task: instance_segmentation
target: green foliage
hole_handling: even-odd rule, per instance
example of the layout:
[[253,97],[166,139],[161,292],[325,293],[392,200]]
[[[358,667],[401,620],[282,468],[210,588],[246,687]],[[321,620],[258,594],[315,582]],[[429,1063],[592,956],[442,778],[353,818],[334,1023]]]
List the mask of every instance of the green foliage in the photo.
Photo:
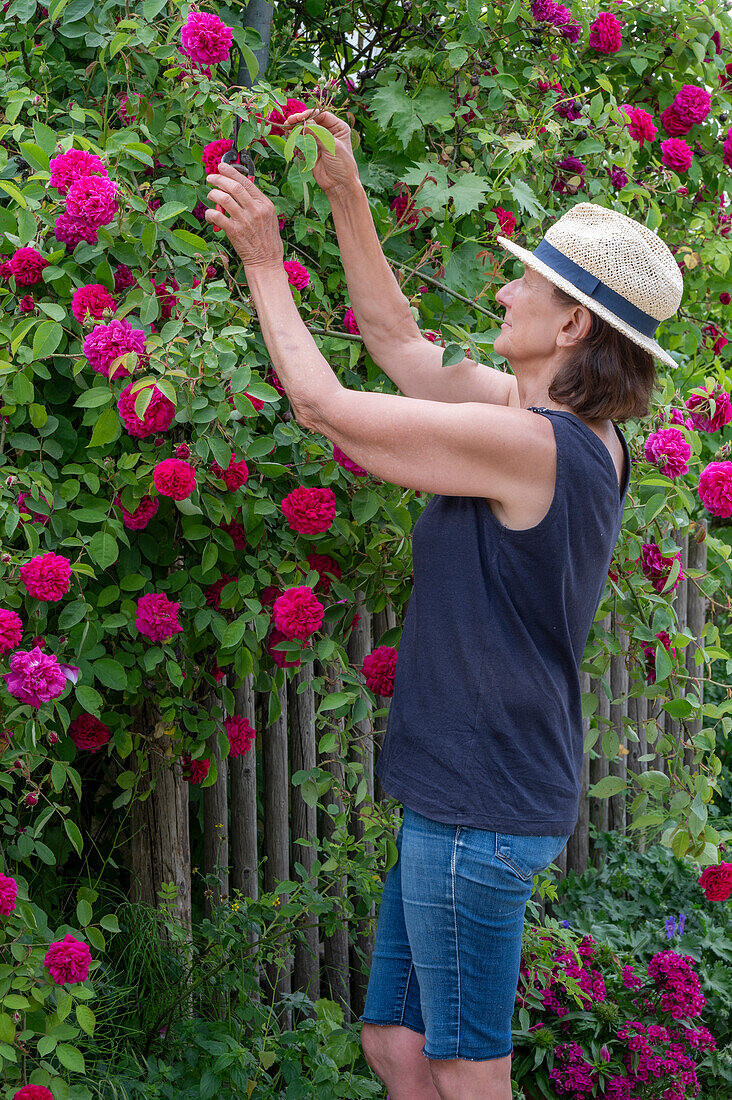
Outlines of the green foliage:
[[[285,220],[285,247],[307,267],[311,284],[292,295],[308,321],[331,320],[346,305],[326,201],[310,175],[316,148],[312,136],[270,133],[269,115],[288,95],[309,98],[320,78],[351,64],[353,46],[333,37],[335,21],[320,0],[307,0],[308,34],[294,38],[300,12],[276,5],[270,73],[260,75],[254,53],[261,36],[236,26],[240,10],[220,8],[253,79],[260,81],[249,97],[237,82],[237,54],[210,74],[184,68],[177,50],[188,7],[173,0],[12,0],[1,16],[0,244],[4,256],[30,246],[47,260],[40,282],[22,287],[10,276],[0,285],[0,605],[21,615],[26,650],[41,636],[47,652],[80,669],[61,696],[34,709],[8,695],[5,687],[1,818],[6,866],[19,882],[19,903],[10,918],[0,918],[0,1063],[9,1095],[22,1080],[53,1085],[55,1100],[87,1100],[89,1064],[105,1064],[111,1083],[119,1050],[130,1063],[134,1040],[153,1043],[158,1004],[178,1045],[173,1053],[155,1053],[129,1080],[137,1096],[214,1095],[233,1080],[257,1078],[254,1095],[377,1095],[353,1033],[326,1002],[291,1036],[264,1029],[249,995],[239,917],[267,929],[261,952],[276,959],[278,922],[244,899],[211,922],[211,935],[185,946],[165,915],[162,930],[151,917],[149,938],[136,910],[95,916],[102,890],[117,882],[132,802],[146,795],[151,752],[161,732],[171,737],[170,763],[203,758],[233,708],[233,689],[250,673],[257,691],[270,693],[270,722],[286,672],[274,664],[267,642],[271,609],[261,600],[265,587],[309,584],[323,595],[331,632],[309,647],[291,641],[278,647],[289,659],[333,661],[342,670],[342,690],[314,679],[321,751],[345,756],[355,725],[380,714],[360,671],[349,667],[346,644],[357,589],[365,593],[368,608],[401,607],[411,591],[409,535],[422,507],[413,493],[371,477],[364,481],[333,460],[329,442],[303,430],[268,372],[270,356],[242,283],[241,265],[193,211],[206,200],[202,149],[241,119],[239,146],[256,154],[258,180]],[[679,361],[662,376],[653,427],[696,386],[729,385],[730,343],[716,355],[701,336],[709,319],[724,323],[717,294],[725,288],[730,258],[716,206],[721,177],[721,108],[728,109],[730,89],[716,91],[724,60],[709,47],[713,28],[730,35],[728,14],[684,0],[674,12],[628,10],[625,32],[633,46],[609,56],[573,51],[554,28],[541,49],[527,48],[528,6],[365,5],[365,16],[403,47],[383,50],[367,81],[337,90],[335,110],[355,113],[354,142],[377,225],[422,327],[444,330],[445,370],[460,359],[460,350],[502,368],[492,348],[498,317],[480,303],[500,263],[506,277],[515,269],[495,245],[495,209],[510,209],[533,245],[570,196],[611,203],[659,230],[686,265],[684,305],[657,335]],[[730,703],[700,702],[682,659],[684,647],[699,641],[699,668],[732,670],[726,623],[712,614],[700,640],[677,621],[671,585],[658,594],[636,564],[645,541],[676,552],[673,532],[700,534],[699,471],[718,454],[718,436],[690,433],[693,472],[672,482],[644,460],[642,443],[649,424],[627,426],[635,462],[618,556],[622,573],[609,583],[597,621],[611,607],[628,630],[632,694],[657,700],[683,723],[686,747],[659,738],[653,722],[648,744],[668,757],[670,778],[657,770],[629,789],[634,820],[703,866],[728,834],[708,820],[723,764],[714,749],[731,728]],[[310,881],[286,884],[279,921],[317,912],[327,933],[350,917],[363,918],[377,892],[374,866],[387,867],[396,859],[386,814],[374,813],[365,838],[377,847],[374,857],[348,846],[347,809],[367,811],[362,766],[347,760],[343,812]],[[664,110],[682,83],[712,82],[713,109],[687,177],[663,167],[651,142],[641,150],[616,117],[617,104],[647,102],[655,73],[655,110]],[[100,155],[118,189],[114,220],[99,228],[96,242],[66,247],[53,234],[65,198],[49,186],[51,162],[73,147]],[[74,291],[100,284],[115,296],[114,316],[145,332],[145,357],[125,353],[112,367],[112,379],[94,372],[82,348],[95,322],[79,322],[71,312]],[[63,993],[43,973],[43,947],[67,930],[90,943],[95,981]],[[328,486],[336,497],[336,520],[316,539],[302,537],[284,522],[281,501],[298,484]],[[49,549],[72,562],[71,591],[56,603],[30,598],[19,579],[19,566]],[[350,333],[321,342],[326,356],[344,385],[394,392]],[[167,432],[133,438],[123,424],[116,405],[127,382],[142,418],[155,387],[175,405],[175,419]],[[135,609],[141,595],[162,592],[178,604],[183,631],[161,644],[139,633]],[[189,448],[198,486],[189,498],[175,501],[154,490],[153,469],[183,443]],[[729,530],[710,525],[705,575],[691,576],[707,596],[718,602],[731,581]],[[237,1027],[181,1014],[193,1006],[190,965],[199,963],[204,980],[224,996]],[[68,735],[71,719],[90,713],[110,727],[110,741],[97,752],[79,749]],[[293,777],[307,802],[327,814],[333,777],[321,766]],[[551,187],[565,141],[589,166],[585,188],[572,176],[562,191]],[[586,111],[569,123],[536,81],[558,77]],[[593,629],[583,668],[604,677],[616,641]],[[249,465],[247,486],[231,492],[211,469],[234,453]],[[313,549],[335,556],[343,570],[328,592],[306,558]],[[144,530],[125,526],[117,499],[130,512],[152,495],[161,507]],[[656,684],[646,683],[643,651],[665,629],[676,656],[656,645]],[[403,183],[418,211],[416,228],[389,208]],[[346,873],[350,893],[340,909],[326,896],[331,877]],[[594,718],[591,741],[613,759],[619,749]],[[638,178],[608,194],[612,164]],[[223,525],[240,522],[247,541],[239,548]],[[352,10],[338,14],[338,33],[351,34]],[[147,993],[142,1009],[129,1006],[138,983]],[[218,607],[209,589],[228,574]],[[20,311],[23,296],[34,298],[34,312]],[[343,719],[344,733],[332,733],[331,719]],[[11,1030],[26,1046],[21,1060]]]

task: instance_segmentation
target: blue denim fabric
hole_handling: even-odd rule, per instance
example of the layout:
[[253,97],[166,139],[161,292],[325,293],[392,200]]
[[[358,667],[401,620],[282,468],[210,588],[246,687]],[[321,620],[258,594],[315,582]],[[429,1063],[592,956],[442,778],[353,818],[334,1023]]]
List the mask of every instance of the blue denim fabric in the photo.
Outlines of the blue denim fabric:
[[424,1056],[434,1059],[486,1060],[508,1056],[512,1051],[511,1026],[518,983],[525,909],[532,892],[532,879],[560,855],[570,836],[508,834],[433,821],[406,807],[396,841],[399,857],[386,876],[378,917],[373,958],[362,1022],[400,1025],[425,1035]]

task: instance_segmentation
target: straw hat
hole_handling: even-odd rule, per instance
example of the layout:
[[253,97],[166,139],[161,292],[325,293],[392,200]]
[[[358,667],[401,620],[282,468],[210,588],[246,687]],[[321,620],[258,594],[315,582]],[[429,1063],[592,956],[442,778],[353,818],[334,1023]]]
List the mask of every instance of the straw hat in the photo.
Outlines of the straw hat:
[[497,236],[498,243],[653,355],[675,369],[679,364],[653,338],[660,322],[673,316],[679,308],[683,293],[683,279],[674,256],[666,244],[646,226],[617,211],[591,203],[582,202],[575,205],[550,226],[537,248],[530,251],[501,236]]

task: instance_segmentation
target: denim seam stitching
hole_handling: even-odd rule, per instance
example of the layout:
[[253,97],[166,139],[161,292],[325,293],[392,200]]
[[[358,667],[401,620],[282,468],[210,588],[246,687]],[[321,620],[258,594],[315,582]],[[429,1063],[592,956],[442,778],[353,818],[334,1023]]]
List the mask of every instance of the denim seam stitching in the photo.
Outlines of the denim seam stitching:
[[455,894],[455,872],[456,854],[458,841],[462,826],[457,826],[454,841],[451,865],[451,875],[452,897],[453,912],[456,946],[457,976],[458,1000],[457,1037],[456,1053],[455,1058],[459,1057],[461,1014],[461,982],[459,948]]
[[399,1022],[401,1026],[403,1023],[406,1007],[407,996],[413,968],[414,964],[412,959],[410,962],[410,966],[407,977],[404,994],[402,1000],[402,1004]]

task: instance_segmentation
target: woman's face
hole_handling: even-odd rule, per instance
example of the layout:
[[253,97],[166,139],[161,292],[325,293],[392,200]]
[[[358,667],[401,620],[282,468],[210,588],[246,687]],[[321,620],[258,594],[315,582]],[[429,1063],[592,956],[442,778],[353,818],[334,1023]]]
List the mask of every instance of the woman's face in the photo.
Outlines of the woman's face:
[[526,264],[521,277],[505,284],[496,294],[496,300],[505,308],[505,321],[494,343],[494,350],[508,360],[512,366],[546,362],[556,357],[558,350],[563,355],[562,349],[557,347],[557,336],[567,319],[567,308],[559,305],[553,298],[553,283]]

